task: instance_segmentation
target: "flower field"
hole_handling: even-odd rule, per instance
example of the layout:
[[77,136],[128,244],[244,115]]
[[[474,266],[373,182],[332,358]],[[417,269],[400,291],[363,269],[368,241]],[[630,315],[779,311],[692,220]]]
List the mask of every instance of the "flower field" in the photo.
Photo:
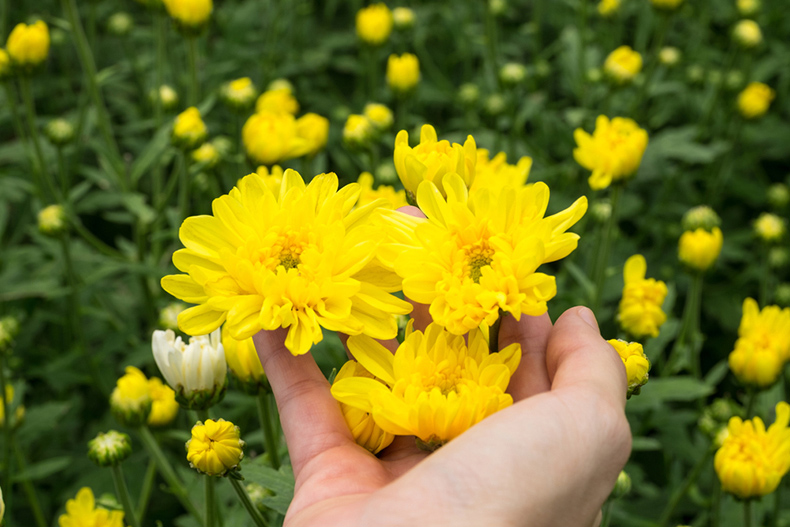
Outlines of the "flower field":
[[790,22],[784,0],[509,0],[378,2],[326,0],[0,0],[0,427],[0,524],[10,527],[155,527],[386,525],[589,525],[643,527],[790,527],[790,376],[790,237]]

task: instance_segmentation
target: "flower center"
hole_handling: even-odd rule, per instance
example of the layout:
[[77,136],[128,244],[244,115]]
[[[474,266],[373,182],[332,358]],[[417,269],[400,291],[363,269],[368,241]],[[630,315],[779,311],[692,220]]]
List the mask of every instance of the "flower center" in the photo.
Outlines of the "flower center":
[[493,260],[494,250],[487,246],[487,244],[481,243],[466,249],[466,265],[468,269],[467,275],[476,283],[479,283],[482,273],[482,268],[486,266],[490,266]]

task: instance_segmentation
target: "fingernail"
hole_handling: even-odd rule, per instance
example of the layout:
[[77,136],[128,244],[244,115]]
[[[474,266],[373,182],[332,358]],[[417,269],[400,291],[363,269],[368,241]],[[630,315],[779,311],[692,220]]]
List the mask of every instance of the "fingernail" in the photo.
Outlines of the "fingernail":
[[583,307],[578,310],[578,316],[599,333],[599,329],[596,318],[594,314],[588,307]]

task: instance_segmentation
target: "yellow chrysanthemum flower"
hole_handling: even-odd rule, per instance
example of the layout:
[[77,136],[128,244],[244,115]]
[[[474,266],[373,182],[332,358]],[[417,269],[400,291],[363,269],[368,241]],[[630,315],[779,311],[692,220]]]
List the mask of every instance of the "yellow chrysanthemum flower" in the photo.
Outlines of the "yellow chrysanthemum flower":
[[375,132],[373,124],[366,116],[358,114],[350,114],[346,120],[343,130],[343,139],[346,144],[352,148],[363,147],[369,143]]
[[296,135],[307,143],[307,150],[306,155],[314,156],[326,147],[329,131],[329,120],[324,117],[314,113],[306,113],[296,121]]
[[87,487],[83,487],[78,492],[75,499],[71,499],[66,502],[66,513],[60,516],[58,520],[59,527],[123,527],[124,511],[110,511],[100,507],[96,507],[94,495],[91,489]]
[[646,272],[646,261],[642,255],[637,254],[630,257],[626,262],[624,268],[624,284],[623,295],[619,307],[618,320],[622,328],[631,335],[637,338],[649,336],[654,337],[658,336],[660,326],[666,321],[666,315],[661,308],[668,291],[666,284],[662,281],[645,278]]
[[389,8],[383,3],[377,3],[361,9],[356,13],[356,31],[359,38],[366,43],[375,46],[383,44],[389,37],[392,31],[393,23],[393,15]]
[[573,151],[574,159],[583,167],[593,172],[587,182],[593,190],[600,190],[606,188],[614,181],[622,181],[635,174],[639,167],[648,142],[648,136],[645,130],[640,128],[636,122],[627,118],[616,117],[611,120],[606,116],[602,115],[597,118],[595,130],[592,135],[580,128],[575,130],[574,136],[577,146]]
[[738,108],[742,116],[747,119],[754,119],[763,116],[768,110],[772,101],[775,97],[775,91],[765,84],[758,82],[751,82],[739,95],[737,101]]
[[621,0],[601,0],[598,5],[597,8],[599,14],[604,17],[609,17],[615,14],[620,10]]
[[138,426],[147,421],[152,407],[152,399],[147,378],[137,367],[127,366],[124,375],[119,378],[110,398],[111,411],[121,423],[129,427]]
[[405,190],[400,190],[396,191],[393,186],[383,185],[379,185],[377,188],[373,189],[374,180],[373,176],[368,172],[363,172],[359,177],[357,182],[361,188],[359,199],[356,205],[358,207],[363,207],[379,199],[384,199],[393,210],[407,205]]
[[304,155],[310,151],[311,145],[309,141],[298,135],[298,129],[296,119],[290,113],[282,112],[277,113],[265,112],[260,112],[251,116],[244,125],[242,131],[242,139],[248,155],[255,163],[269,165]]
[[470,192],[475,192],[484,188],[495,191],[505,187],[519,188],[525,185],[532,166],[532,158],[524,156],[520,158],[516,165],[507,164],[507,156],[505,152],[500,152],[491,159],[488,149],[478,149],[474,180],[470,188]]
[[389,129],[392,125],[394,120],[392,112],[386,105],[377,103],[368,103],[364,108],[363,115],[367,117],[377,130],[382,131]]
[[187,458],[191,467],[204,474],[211,476],[223,476],[237,468],[244,456],[243,451],[245,444],[240,438],[240,429],[232,423],[221,419],[216,420],[207,419],[205,423],[199,422],[192,428],[190,440],[186,443],[187,451]]
[[191,156],[193,161],[200,164],[205,168],[212,168],[220,161],[220,155],[219,151],[215,145],[209,142],[205,142],[198,148],[192,151]]
[[462,178],[466,187],[472,186],[476,175],[477,150],[474,138],[470,134],[463,145],[445,140],[439,141],[435,130],[433,126],[426,124],[421,127],[420,143],[413,148],[409,146],[409,136],[407,130],[401,130],[396,137],[394,153],[394,162],[397,173],[407,192],[414,196],[420,184],[424,181],[430,181],[434,183],[442,194],[445,195],[443,179],[450,174],[457,174]]
[[607,56],[603,68],[605,73],[614,81],[621,84],[629,82],[641,71],[643,63],[641,55],[628,46],[624,45],[619,47]]
[[411,53],[405,53],[399,56],[394,54],[389,56],[387,64],[386,75],[388,86],[394,91],[398,93],[403,94],[410,92],[418,83],[420,79],[419,59]]
[[[370,413],[341,402],[340,407],[344,418],[357,444],[374,454],[376,454],[391,444],[394,438],[393,434],[384,431],[375,422]],[[359,363],[353,360],[346,362],[335,377],[334,384],[345,379],[363,378],[374,379],[376,378]]]
[[[13,415],[10,426],[13,428],[20,425],[25,416],[26,411],[24,405],[18,405]],[[0,403],[4,398],[6,406],[10,407],[14,399],[14,388],[10,384],[5,387],[5,398],[0,393]],[[4,405],[0,404],[0,428],[2,428],[6,425],[5,420],[5,416],[3,406]]]
[[62,205],[58,205],[50,205],[39,211],[37,218],[38,222],[38,228],[41,233],[54,236],[62,232],[66,229],[67,221],[65,211]]
[[759,416],[745,422],[739,417],[731,417],[728,426],[728,434],[714,457],[714,467],[724,490],[742,499],[758,498],[774,492],[790,467],[790,406],[785,402],[779,402],[776,406],[776,421],[767,429]]
[[148,388],[152,401],[151,412],[148,418],[148,425],[154,427],[159,427],[168,425],[174,420],[177,415],[180,406],[176,400],[174,390],[162,382],[158,377],[153,377],[148,380]]
[[229,82],[223,86],[220,92],[220,96],[224,102],[233,108],[239,110],[249,108],[257,95],[257,91],[255,86],[249,77],[244,77]]
[[168,13],[175,21],[180,28],[187,30],[198,30],[205,26],[208,21],[213,10],[213,0],[162,0]]
[[739,337],[728,359],[730,369],[743,385],[765,388],[776,382],[786,361],[790,358],[790,308],[781,309],[777,306],[768,306],[760,310],[755,299],[747,298],[743,304],[743,313],[738,332]]
[[384,247],[380,257],[402,277],[404,295],[418,303],[428,304],[434,321],[454,334],[464,334],[484,323],[489,326],[497,320],[501,310],[520,318],[522,314],[537,316],[546,312],[548,300],[556,295],[555,277],[537,272],[539,266],[565,257],[576,248],[580,236],[565,232],[586,213],[587,201],[584,196],[560,213],[544,218],[549,198],[549,188],[541,182],[528,187],[494,190],[482,189],[470,195],[462,178],[454,173],[444,177],[446,200],[433,181],[423,181],[417,190],[417,203],[428,218],[416,218],[394,211],[381,211],[393,241]]
[[679,260],[690,268],[701,271],[709,269],[714,263],[718,257],[721,251],[723,243],[723,236],[721,231],[718,227],[714,227],[710,232],[702,227],[692,231],[690,230],[684,232],[679,239],[678,254]]
[[762,213],[754,223],[754,228],[755,232],[760,239],[769,243],[778,241],[785,235],[785,221],[780,217],[771,213]]
[[518,367],[521,356],[521,345],[513,344],[496,353],[490,354],[482,331],[474,330],[468,336],[468,347],[465,337],[450,334],[437,324],[430,324],[425,332],[411,331],[411,323],[406,337],[394,355],[375,340],[364,336],[350,338],[348,342],[349,349],[363,367],[379,380],[362,377],[342,379],[333,385],[332,394],[340,402],[370,413],[378,426],[387,432],[396,435],[415,435],[421,447],[432,450],[455,438],[485,418],[513,403],[512,397],[506,391],[512,375]]
[[618,339],[607,340],[615,349],[625,365],[626,369],[628,384],[628,397],[639,394],[642,386],[648,382],[649,375],[650,363],[644,352],[642,344],[635,342],[629,342]]
[[17,24],[8,37],[6,45],[6,50],[12,62],[18,66],[26,69],[35,67],[46,60],[49,52],[50,44],[50,38],[48,26],[44,21],[39,20],[34,23],[29,25],[22,23]]
[[241,340],[237,340],[230,336],[229,332],[225,331],[222,338],[225,355],[228,367],[241,384],[243,389],[248,393],[257,394],[260,388],[268,384],[261,362],[252,338]]
[[667,10],[673,10],[678,8],[682,4],[684,0],[651,0],[652,5],[658,9]]
[[174,144],[185,149],[194,149],[198,147],[205,141],[208,131],[200,112],[196,107],[190,107],[181,113],[175,118],[173,126],[172,137]]
[[261,113],[287,113],[293,115],[299,112],[299,103],[293,95],[292,90],[288,87],[278,87],[280,88],[270,89],[261,94],[256,101],[256,112]]
[[[270,169],[263,165],[257,168],[256,172],[263,182],[274,195],[279,195],[280,188],[282,183],[284,172],[283,168],[278,165],[273,165]],[[241,179],[238,179],[237,186],[241,183]]]
[[334,173],[317,175],[307,186],[296,171],[286,170],[278,195],[273,193],[258,174],[249,174],[228,194],[213,200],[213,216],[187,217],[178,234],[186,247],[173,255],[174,266],[188,275],[170,275],[162,279],[163,288],[177,298],[197,305],[179,314],[179,327],[188,334],[203,335],[211,332],[227,320],[226,329],[235,339],[247,339],[262,329],[289,328],[285,344],[293,354],[303,354],[323,338],[321,328],[353,334],[365,333],[376,338],[393,338],[398,331],[394,315],[410,313],[411,305],[387,293],[399,289],[390,287],[391,280],[376,261],[376,253],[382,237],[379,229],[369,221],[371,213],[384,203],[379,201],[352,211],[360,192],[358,184],[347,185],[338,191],[338,179]]
[[749,49],[754,48],[761,44],[763,39],[760,27],[755,21],[748,19],[744,19],[737,23],[733,30],[733,35],[736,41],[743,47]]

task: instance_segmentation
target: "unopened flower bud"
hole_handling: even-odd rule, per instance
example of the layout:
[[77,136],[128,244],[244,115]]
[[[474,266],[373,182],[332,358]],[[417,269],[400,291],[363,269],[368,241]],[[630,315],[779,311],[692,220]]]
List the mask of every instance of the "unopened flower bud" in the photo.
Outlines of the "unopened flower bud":
[[790,203],[790,190],[786,184],[780,183],[775,183],[770,186],[767,192],[767,197],[769,204],[775,208],[782,208],[786,206]]
[[69,143],[74,139],[75,131],[73,125],[68,121],[61,118],[50,120],[50,122],[44,127],[44,132],[48,139],[56,146],[61,146]]
[[374,133],[374,129],[373,125],[369,119],[363,115],[355,114],[350,114],[347,119],[343,129],[343,140],[350,148],[363,148],[367,146],[372,138]]
[[708,206],[703,205],[690,208],[684,215],[682,219],[682,228],[686,231],[691,231],[702,228],[710,232],[715,228],[720,226],[721,222],[720,218],[714,210]]
[[131,441],[128,435],[115,430],[111,430],[105,433],[100,433],[88,443],[88,458],[100,467],[116,466],[128,458],[132,451],[131,445]]
[[505,109],[506,105],[506,101],[504,97],[500,94],[490,94],[485,100],[484,103],[484,108],[487,113],[493,116],[500,115]]
[[166,111],[171,110],[177,107],[179,99],[177,92],[169,85],[163,85],[157,90],[151,90],[150,97],[151,101],[155,102],[158,96],[162,107]]
[[502,16],[506,11],[508,6],[506,0],[489,0],[488,4],[488,8],[491,13],[496,16]]
[[499,73],[500,78],[504,84],[511,85],[521,84],[527,77],[527,68],[522,64],[510,62],[502,66]]
[[771,213],[762,213],[755,222],[754,225],[755,232],[760,239],[768,243],[772,243],[781,239],[785,233],[785,224],[783,218]]
[[680,60],[681,56],[680,50],[677,48],[668,46],[662,48],[659,53],[659,59],[661,63],[665,66],[670,67],[677,65]]
[[695,84],[700,84],[704,78],[705,72],[701,65],[695,64],[691,64],[686,70],[686,76],[690,83]]
[[608,199],[604,200],[597,201],[593,204],[591,210],[591,214],[594,220],[600,223],[604,223],[610,218],[612,211],[612,207],[611,203]]
[[7,316],[0,319],[0,354],[9,351],[19,331],[19,322],[17,318],[12,316]]
[[725,78],[725,85],[727,89],[732,90],[737,90],[743,87],[744,81],[744,76],[742,72],[738,70],[733,70],[728,72]]
[[776,288],[774,293],[776,302],[781,305],[786,307],[790,306],[790,283],[780,283]]
[[480,96],[480,91],[478,86],[472,83],[465,83],[460,86],[458,93],[458,97],[461,103],[467,105],[474,105],[478,100]]
[[642,345],[638,342],[629,342],[618,339],[612,339],[607,341],[614,347],[624,364],[626,369],[628,384],[628,389],[627,398],[639,394],[642,386],[648,383],[650,363],[645,354]]
[[375,172],[376,178],[380,183],[385,184],[391,184],[398,181],[398,176],[395,167],[392,163],[384,163],[378,166]]
[[190,107],[181,113],[176,117],[173,125],[172,138],[173,144],[184,149],[194,149],[198,147],[205,141],[207,134],[207,128],[202,119],[200,111],[195,107]]
[[118,36],[127,36],[133,28],[134,24],[133,18],[127,12],[119,12],[110,16],[107,22],[107,28],[110,34]]
[[178,329],[177,316],[188,307],[184,304],[179,302],[175,302],[168,305],[159,312],[159,325],[165,329],[176,330]]
[[263,512],[267,510],[265,503],[265,499],[273,494],[270,490],[256,483],[250,483],[245,486],[245,489],[252,503],[259,511]]
[[761,30],[758,24],[754,20],[744,19],[737,23],[733,31],[733,35],[738,44],[747,49],[755,48],[761,44],[763,39]]
[[787,248],[783,247],[774,247],[769,250],[768,257],[768,263],[771,268],[776,269],[780,269],[786,267],[790,258],[790,252]]
[[258,95],[257,90],[249,77],[244,77],[226,83],[220,90],[220,98],[224,103],[234,110],[240,111],[250,109]]
[[219,153],[216,147],[210,142],[205,142],[198,148],[192,151],[191,156],[193,161],[201,165],[205,169],[210,169],[217,165],[220,159]]
[[412,9],[404,7],[399,7],[392,10],[392,16],[394,25],[396,29],[401,31],[412,28],[415,22],[415,14]]
[[110,397],[111,412],[122,425],[133,427],[139,426],[147,422],[151,410],[152,404],[147,378],[138,368],[127,366],[124,375],[118,379],[117,384]]
[[755,14],[759,11],[760,7],[760,0],[737,0],[736,6],[738,11],[740,15],[746,17],[751,16]]
[[41,210],[38,214],[38,228],[41,233],[51,236],[56,236],[65,231],[67,225],[65,212],[61,205],[50,205]]
[[625,471],[621,471],[618,476],[616,481],[615,486],[611,494],[611,498],[618,499],[624,496],[630,492],[632,487],[632,482],[630,477]]
[[603,78],[603,71],[599,68],[589,68],[586,72],[586,76],[587,80],[591,83],[600,83]]

